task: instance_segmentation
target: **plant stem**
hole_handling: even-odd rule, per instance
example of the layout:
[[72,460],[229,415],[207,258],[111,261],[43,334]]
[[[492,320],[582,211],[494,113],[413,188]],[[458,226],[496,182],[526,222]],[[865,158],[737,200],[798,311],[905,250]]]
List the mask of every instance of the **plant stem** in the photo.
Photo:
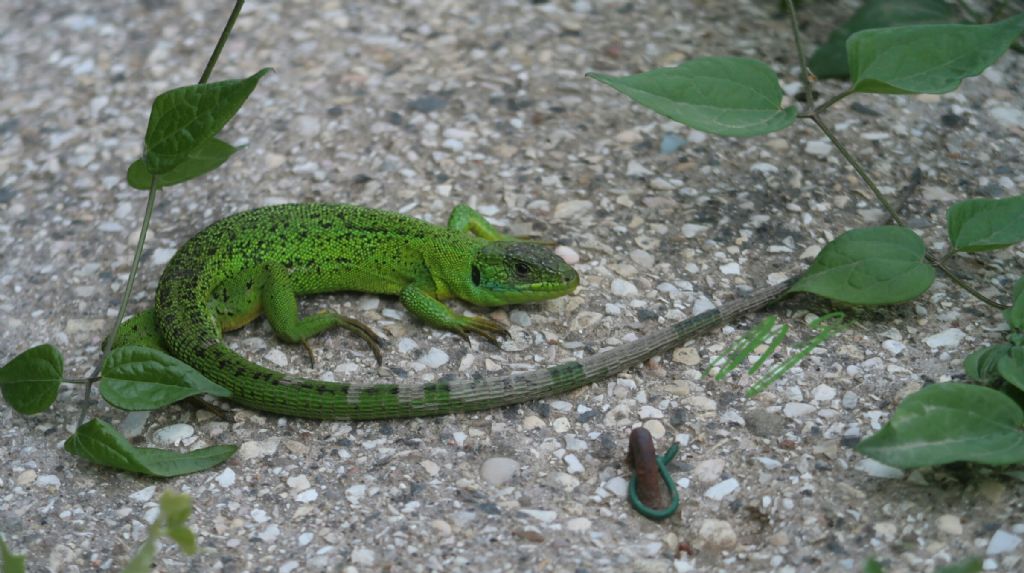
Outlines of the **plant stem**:
[[[157,187],[157,176],[153,174],[140,234],[136,247],[125,290],[120,305],[116,321],[110,334],[104,342],[101,358],[98,365],[94,369],[90,376],[84,379],[84,394],[83,405],[79,415],[77,426],[81,426],[84,422],[90,400],[92,385],[99,380],[102,366],[112,350],[117,331],[124,319],[140,263],[145,241],[155,204]],[[244,4],[244,0],[236,0],[234,8],[209,59],[198,83],[203,84],[207,82]],[[72,379],[76,383],[81,383],[82,379]]]
[[198,84],[206,84],[210,77],[222,50],[244,5],[244,0],[236,0],[234,7],[215,47],[202,74]]
[[906,226],[905,221],[882,194],[874,182],[860,163],[846,148],[837,137],[832,129],[816,114],[812,114],[808,117],[817,125],[830,141],[835,146],[864,182],[869,188],[875,197],[896,224],[900,226]]
[[[902,227],[908,226],[904,220],[881,193],[877,186],[860,163],[846,148],[838,139],[833,131],[822,120],[817,114],[812,113],[808,117],[817,125],[853,168],[865,184],[869,187],[876,199],[889,214],[893,222]],[[944,261],[930,252],[926,252],[925,256],[928,262],[945,273],[950,280],[981,301],[991,306],[1002,309],[1010,307],[989,298],[978,291],[954,274],[952,270],[945,265]]]
[[117,331],[124,319],[133,288],[135,280],[140,264],[146,237],[155,203],[157,192],[157,176],[153,175],[151,179],[151,184],[141,228],[123,297],[120,304],[118,314],[112,330],[105,341],[99,365],[93,371],[85,385],[83,407],[80,413],[77,425],[80,426],[84,423],[93,383],[98,379],[104,363],[112,350]]
[[799,32],[799,28],[794,4],[792,0],[786,0],[787,10],[798,55],[801,71],[801,80],[803,84],[805,96],[805,109],[812,110],[814,106],[813,85],[813,75],[808,67]]

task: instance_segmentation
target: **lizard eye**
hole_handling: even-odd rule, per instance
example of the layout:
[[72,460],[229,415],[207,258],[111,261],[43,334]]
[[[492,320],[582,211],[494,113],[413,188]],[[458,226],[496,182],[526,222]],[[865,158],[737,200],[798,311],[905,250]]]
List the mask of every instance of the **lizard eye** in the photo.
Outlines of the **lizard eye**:
[[480,286],[481,276],[479,268],[474,264],[471,269],[471,279],[474,286]]
[[530,271],[530,267],[526,263],[520,262],[516,262],[513,268],[515,273],[519,278],[523,278],[529,275]]

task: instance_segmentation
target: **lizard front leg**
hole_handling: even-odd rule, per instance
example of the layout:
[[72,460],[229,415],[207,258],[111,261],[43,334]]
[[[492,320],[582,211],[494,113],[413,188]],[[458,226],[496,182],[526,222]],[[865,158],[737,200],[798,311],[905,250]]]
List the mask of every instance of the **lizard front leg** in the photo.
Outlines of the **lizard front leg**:
[[489,241],[516,241],[525,242],[548,246],[552,246],[557,243],[551,240],[509,235],[495,229],[484,217],[467,205],[461,204],[452,209],[448,222],[448,230],[463,233],[468,231],[474,235]]
[[408,285],[400,292],[400,301],[411,314],[435,327],[451,331],[468,340],[468,333],[475,333],[486,339],[495,345],[499,347],[498,336],[505,336],[509,334],[507,330],[502,324],[484,317],[474,317],[457,314],[453,312],[444,304],[420,288],[414,285]]

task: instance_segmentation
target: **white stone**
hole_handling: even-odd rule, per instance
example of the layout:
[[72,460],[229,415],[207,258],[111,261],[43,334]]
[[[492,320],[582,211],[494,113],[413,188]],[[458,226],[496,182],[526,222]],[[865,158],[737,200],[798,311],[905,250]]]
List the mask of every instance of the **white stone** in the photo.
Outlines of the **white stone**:
[[314,538],[314,534],[310,532],[304,532],[298,536],[298,542],[299,546],[305,546],[309,544]]
[[741,268],[739,264],[735,262],[731,262],[726,264],[719,266],[719,271],[726,275],[737,275],[741,274]]
[[257,535],[261,540],[267,543],[271,543],[275,541],[279,537],[280,533],[280,528],[275,524],[270,524],[262,531]]
[[177,250],[173,248],[158,248],[154,250],[152,257],[152,263],[158,265],[163,265],[170,261]]
[[345,495],[349,502],[353,504],[358,504],[365,495],[368,487],[364,484],[357,484],[352,486],[351,486],[345,490]]
[[664,416],[663,412],[659,409],[649,405],[643,405],[639,410],[639,418],[644,419],[663,418]]
[[569,520],[566,524],[566,527],[569,531],[580,532],[589,530],[591,526],[591,521],[587,518],[583,517],[580,517]]
[[620,476],[615,476],[604,483],[603,487],[618,497],[625,498],[628,491],[628,481],[624,478]]
[[1020,128],[1024,128],[1024,111],[1016,107],[1004,106],[997,106],[989,109],[989,115],[994,119],[1001,124],[1014,126]]
[[297,476],[293,476],[289,477],[286,481],[288,487],[294,490],[304,490],[312,487],[308,479],[305,475],[301,474]]
[[559,412],[566,413],[571,411],[573,407],[571,403],[563,400],[554,400],[549,403],[551,409]]
[[516,460],[504,457],[494,457],[486,460],[481,466],[480,472],[483,479],[494,486],[499,486],[504,484],[511,480],[519,469],[521,465]]
[[153,485],[142,489],[129,495],[129,498],[134,501],[144,503],[150,501],[153,497],[157,486]]
[[530,415],[523,419],[523,430],[529,430],[546,426],[546,423],[540,418],[534,415]]
[[704,496],[713,500],[719,501],[739,489],[740,485],[738,481],[734,478],[730,478],[708,488],[705,492]]
[[554,253],[561,258],[568,264],[572,265],[577,264],[580,260],[579,254],[570,247],[560,245],[554,249]]
[[524,509],[517,510],[544,523],[552,523],[557,517],[557,513],[554,511],[546,510]]
[[166,447],[179,444],[181,441],[194,435],[195,430],[191,425],[183,423],[179,423],[166,426],[156,431],[153,435],[153,441],[156,445]]
[[778,172],[778,168],[774,165],[764,162],[758,162],[751,165],[750,170],[764,174],[773,174]]
[[938,529],[944,533],[954,536],[960,536],[963,532],[963,527],[960,519],[958,516],[950,514],[945,514],[938,517],[936,523]]
[[578,217],[590,211],[593,207],[593,203],[588,200],[576,199],[578,200],[569,200],[556,205],[553,212],[554,219],[564,219]]
[[313,116],[307,115],[301,115],[293,119],[296,130],[301,136],[309,138],[315,136],[320,132],[321,128],[319,119]]
[[804,148],[805,153],[818,157],[827,157],[832,151],[833,147],[828,140],[813,140],[807,142]]
[[707,484],[715,482],[720,479],[725,467],[725,460],[720,458],[714,458],[699,462],[694,468],[692,474],[695,479],[701,483]]
[[791,418],[796,418],[805,416],[813,413],[816,411],[816,407],[809,404],[797,402],[789,402],[784,406],[783,411],[784,415]]
[[351,561],[356,564],[360,565],[371,566],[375,564],[376,558],[375,552],[373,550],[366,548],[358,548],[353,551],[351,555]]
[[986,555],[994,555],[1013,552],[1021,545],[1022,541],[1021,537],[1000,529],[995,532],[989,542],[986,548]]
[[289,363],[287,355],[280,349],[275,348],[268,351],[264,356],[266,360],[280,367],[285,367]]
[[239,457],[243,460],[249,460],[258,457],[264,457],[276,453],[281,440],[278,436],[260,441],[248,441],[243,443],[238,450]]
[[295,501],[302,503],[308,503],[314,501],[318,498],[318,493],[315,489],[311,488],[301,492],[294,497]]
[[706,519],[701,523],[698,534],[704,548],[714,550],[724,550],[729,549],[735,546],[737,542],[737,535],[729,522],[716,519]]
[[706,225],[694,224],[688,224],[690,223],[682,225],[681,232],[685,238],[693,238],[708,231],[710,227]]
[[630,160],[627,165],[626,176],[629,177],[645,177],[653,174],[651,171],[635,160]]
[[226,468],[221,472],[219,473],[215,479],[219,486],[226,488],[234,485],[236,479],[236,475],[234,471],[230,468]]
[[565,417],[559,417],[552,422],[552,427],[556,432],[561,433],[565,433],[571,429],[571,424],[569,420]]
[[925,338],[925,343],[931,348],[945,347],[950,348],[958,346],[960,342],[964,339],[966,333],[958,328],[949,328],[937,334]]
[[431,368],[437,368],[446,364],[449,360],[449,355],[441,349],[435,348],[431,348],[426,355],[420,358],[421,363]]
[[282,564],[278,569],[278,573],[291,573],[295,571],[299,568],[300,564],[297,560],[289,560]]
[[585,468],[581,463],[575,454],[566,454],[563,459],[567,465],[567,471],[571,474],[583,473]]
[[856,469],[874,477],[889,479],[898,479],[903,477],[904,473],[902,470],[881,463],[870,459],[865,458],[855,465]]
[[397,348],[399,352],[403,354],[407,354],[412,351],[419,347],[418,346],[417,342],[411,338],[407,337],[403,337],[398,341]]
[[659,420],[653,419],[652,420],[648,420],[643,423],[643,427],[648,430],[653,438],[657,440],[663,437],[666,433],[664,425]]
[[893,355],[897,355],[901,353],[905,350],[905,345],[901,342],[893,339],[889,339],[882,343],[882,348],[888,352]]
[[782,466],[781,462],[772,458],[766,457],[755,457],[755,459],[761,463],[766,469],[774,469]]
[[614,295],[624,297],[636,296],[639,292],[636,286],[632,282],[622,279],[617,278],[612,281],[611,290]]
[[832,387],[824,384],[820,384],[813,389],[813,400],[821,402],[826,402],[830,401],[836,397],[837,391]]

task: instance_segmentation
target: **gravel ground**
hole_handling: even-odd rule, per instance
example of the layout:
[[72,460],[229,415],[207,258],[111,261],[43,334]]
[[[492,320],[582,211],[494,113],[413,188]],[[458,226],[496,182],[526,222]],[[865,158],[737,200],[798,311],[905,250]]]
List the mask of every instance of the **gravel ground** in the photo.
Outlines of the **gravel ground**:
[[[742,395],[754,379],[737,373],[717,383],[700,376],[705,365],[754,321],[717,331],[616,378],[552,399],[484,413],[369,423],[310,422],[236,409],[231,423],[182,405],[138,417],[97,405],[93,412],[120,425],[138,444],[192,449],[216,443],[241,444],[240,453],[213,471],[164,481],[117,473],[74,459],[60,449],[77,418],[78,388],[66,387],[52,410],[29,419],[0,407],[0,527],[15,550],[29,554],[30,571],[117,571],[144,536],[161,490],[173,487],[192,494],[200,552],[190,559],[171,547],[160,552],[160,571],[857,571],[874,555],[892,571],[923,571],[971,555],[984,556],[987,571],[1019,571],[1024,557],[1024,484],[986,468],[958,466],[905,473],[872,463],[851,448],[880,427],[899,400],[926,384],[962,378],[961,360],[973,349],[1001,338],[999,317],[941,278],[921,300],[893,308],[852,310],[854,322],[755,400]],[[162,267],[187,237],[220,217],[256,206],[284,202],[354,202],[443,222],[454,205],[468,202],[501,226],[554,239],[578,256],[582,285],[570,298],[490,313],[512,327],[501,351],[416,324],[394,299],[345,295],[313,297],[303,307],[340,309],[371,324],[388,339],[385,367],[378,372],[364,345],[341,332],[317,338],[318,368],[309,368],[303,350],[278,344],[263,321],[229,337],[231,345],[255,361],[291,372],[331,379],[431,380],[448,373],[531,369],[600,351],[803,268],[827,240],[852,227],[884,221],[851,171],[808,123],[767,138],[731,139],[703,135],[642,109],[582,74],[589,70],[626,74],[705,55],[744,55],[771,63],[791,96],[799,90],[787,23],[775,12],[777,2],[552,1],[432,2],[250,2],[222,56],[214,79],[247,75],[264,66],[274,67],[224,135],[248,146],[215,174],[161,194],[131,310],[150,302]],[[150,99],[162,90],[197,80],[231,2],[1,2],[0,7],[0,315],[0,360],[47,341],[63,349],[69,375],[87,375],[125,283],[145,197],[122,182],[126,166],[139,155]],[[1011,56],[947,96],[849,98],[828,117],[930,245],[942,250],[945,206],[960,198],[1019,194],[1024,186],[1024,58]],[[658,524],[639,517],[624,501],[627,432],[641,423],[653,433],[660,451],[676,440],[682,449],[671,469],[684,497],[679,515]],[[985,291],[996,295],[1023,271],[1020,248],[954,262]],[[819,43],[854,3],[804,3],[807,40]],[[805,323],[831,309],[813,298],[795,298],[774,310],[796,330],[786,352],[799,348]]]

